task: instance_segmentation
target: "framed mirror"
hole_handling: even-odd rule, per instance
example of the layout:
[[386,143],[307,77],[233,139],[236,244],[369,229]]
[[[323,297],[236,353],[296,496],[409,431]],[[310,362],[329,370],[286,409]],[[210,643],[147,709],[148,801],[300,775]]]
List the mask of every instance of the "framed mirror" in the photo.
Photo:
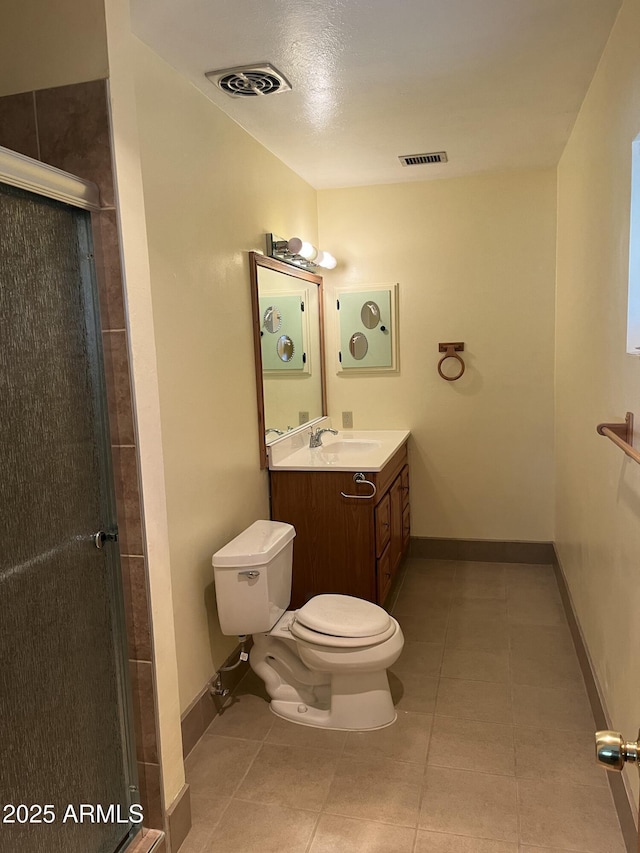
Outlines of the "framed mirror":
[[303,427],[326,414],[326,392],[324,372],[324,353],[322,277],[258,253],[249,252],[260,454],[261,468],[267,468],[267,445],[286,433]]

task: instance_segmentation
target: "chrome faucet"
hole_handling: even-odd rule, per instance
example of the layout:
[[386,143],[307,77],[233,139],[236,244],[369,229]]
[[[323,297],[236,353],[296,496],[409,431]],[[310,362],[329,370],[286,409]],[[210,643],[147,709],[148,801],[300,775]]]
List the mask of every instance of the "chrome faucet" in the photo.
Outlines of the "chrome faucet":
[[281,430],[276,428],[269,428],[265,430],[265,437],[270,433],[274,432],[278,435],[283,435],[284,431]]
[[311,427],[310,431],[310,435],[309,448],[317,448],[322,446],[322,435],[327,432],[328,432],[334,435],[338,435],[338,431],[330,428],[320,428],[315,431],[315,433]]

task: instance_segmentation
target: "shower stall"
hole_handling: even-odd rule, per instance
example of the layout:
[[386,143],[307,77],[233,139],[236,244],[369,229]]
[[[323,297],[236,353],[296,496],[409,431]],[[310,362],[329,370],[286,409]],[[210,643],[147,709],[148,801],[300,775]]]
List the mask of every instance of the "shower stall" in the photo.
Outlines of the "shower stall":
[[0,852],[5,853],[112,853],[126,849],[142,820],[135,769],[122,594],[97,294],[93,258],[90,210],[98,206],[96,187],[0,148],[0,698]]

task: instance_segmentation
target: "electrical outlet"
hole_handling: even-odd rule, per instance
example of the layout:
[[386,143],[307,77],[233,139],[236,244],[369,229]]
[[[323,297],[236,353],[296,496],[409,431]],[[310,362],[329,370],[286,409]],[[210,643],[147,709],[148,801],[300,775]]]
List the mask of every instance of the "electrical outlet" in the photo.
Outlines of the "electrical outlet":
[[299,414],[299,425],[301,425],[309,421],[309,412],[307,411],[300,411]]
[[353,415],[352,411],[342,411],[342,427],[345,429],[349,428],[353,428]]

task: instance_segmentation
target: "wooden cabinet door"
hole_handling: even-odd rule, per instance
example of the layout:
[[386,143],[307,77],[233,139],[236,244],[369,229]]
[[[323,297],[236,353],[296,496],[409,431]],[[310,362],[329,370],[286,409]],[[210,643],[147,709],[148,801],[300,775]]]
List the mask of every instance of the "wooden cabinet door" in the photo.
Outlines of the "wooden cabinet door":
[[375,526],[376,548],[376,556],[380,557],[390,541],[391,529],[391,508],[390,495],[386,494],[375,509]]
[[389,492],[391,517],[390,554],[392,576],[395,575],[399,567],[403,551],[403,503],[402,478],[400,474],[393,483]]
[[376,569],[377,577],[377,603],[382,606],[390,590],[393,578],[391,566],[391,545],[389,544],[381,557],[377,561]]

